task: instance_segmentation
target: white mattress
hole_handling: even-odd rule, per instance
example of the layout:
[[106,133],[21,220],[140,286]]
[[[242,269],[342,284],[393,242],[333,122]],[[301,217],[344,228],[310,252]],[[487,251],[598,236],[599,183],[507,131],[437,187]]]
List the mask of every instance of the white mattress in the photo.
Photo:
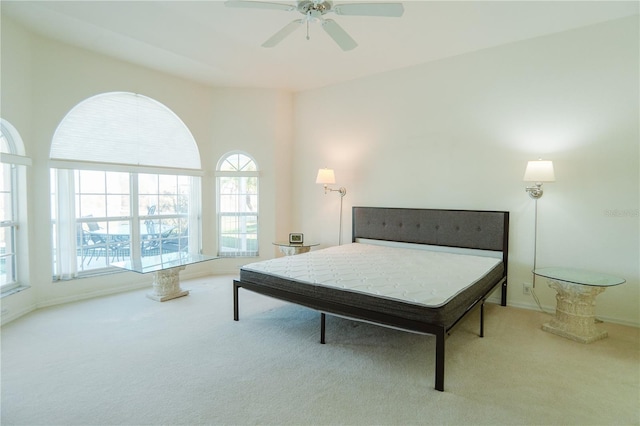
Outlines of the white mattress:
[[359,243],[353,243],[309,252],[304,254],[283,257],[249,264],[242,267],[242,269],[268,274],[300,282],[326,286],[424,305],[428,307],[439,307],[445,304],[456,295],[482,278],[502,260],[491,257],[383,246]]

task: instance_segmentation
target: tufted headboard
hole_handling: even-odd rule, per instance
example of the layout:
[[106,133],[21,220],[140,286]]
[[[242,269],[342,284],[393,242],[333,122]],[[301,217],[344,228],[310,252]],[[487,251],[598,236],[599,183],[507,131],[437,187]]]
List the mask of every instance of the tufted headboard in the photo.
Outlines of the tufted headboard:
[[501,211],[482,211],[370,207],[353,207],[353,241],[360,238],[466,248],[499,251],[503,252],[505,260],[508,250],[509,212]]

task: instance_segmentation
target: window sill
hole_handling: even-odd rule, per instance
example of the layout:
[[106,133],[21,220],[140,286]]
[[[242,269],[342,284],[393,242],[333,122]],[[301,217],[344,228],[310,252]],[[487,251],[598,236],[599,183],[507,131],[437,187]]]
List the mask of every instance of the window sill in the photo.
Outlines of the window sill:
[[110,268],[106,268],[100,269],[93,271],[87,272],[83,272],[72,278],[68,278],[52,277],[52,282],[63,282],[76,280],[81,279],[97,277],[101,276],[110,275],[127,272],[123,269],[112,267]]
[[0,299],[20,292],[30,288],[32,286],[24,285],[18,285],[5,290],[3,290],[0,294]]

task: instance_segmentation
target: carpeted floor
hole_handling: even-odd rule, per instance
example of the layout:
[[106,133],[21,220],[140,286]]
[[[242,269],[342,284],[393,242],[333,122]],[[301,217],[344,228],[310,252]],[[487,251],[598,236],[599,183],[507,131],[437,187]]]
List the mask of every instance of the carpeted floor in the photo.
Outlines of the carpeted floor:
[[160,304],[145,297],[146,291],[136,291],[38,310],[3,327],[1,345],[1,425],[46,425],[361,424],[407,425],[412,424],[580,424],[640,424],[640,329],[613,324],[601,324],[610,332],[608,338],[585,346],[545,332],[540,329],[548,314],[488,304],[484,338],[477,337],[478,313],[472,315],[447,339],[445,393],[434,391],[434,338],[331,317],[327,319],[327,345],[319,345],[319,313],[241,290],[240,322],[232,321],[231,276],[184,281],[183,288],[192,290],[189,296]]

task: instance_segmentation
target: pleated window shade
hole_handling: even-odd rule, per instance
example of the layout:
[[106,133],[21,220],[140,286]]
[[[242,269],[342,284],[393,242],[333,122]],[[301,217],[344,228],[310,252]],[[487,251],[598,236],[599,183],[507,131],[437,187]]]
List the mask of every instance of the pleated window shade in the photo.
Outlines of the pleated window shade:
[[51,160],[86,162],[148,167],[173,168],[189,170],[201,170],[201,165],[199,153],[194,139],[187,127],[171,110],[155,100],[142,95],[124,92],[113,92],[95,96],[82,102],[72,109],[62,121],[54,134],[50,154]]

